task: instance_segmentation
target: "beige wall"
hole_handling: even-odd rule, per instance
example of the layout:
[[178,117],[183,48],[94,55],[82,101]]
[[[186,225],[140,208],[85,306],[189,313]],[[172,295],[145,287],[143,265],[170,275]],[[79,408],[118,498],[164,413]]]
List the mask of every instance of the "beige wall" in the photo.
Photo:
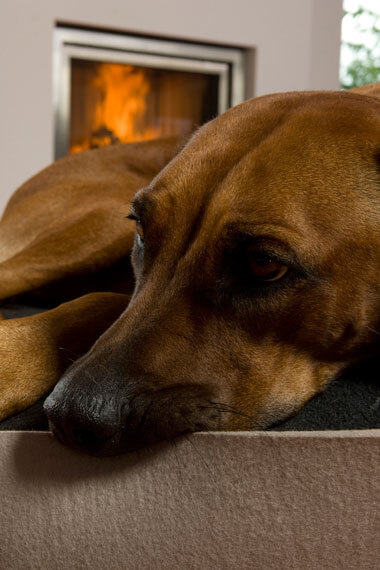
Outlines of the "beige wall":
[[0,212],[14,189],[29,177],[52,161],[53,155],[52,68],[52,34],[55,21],[62,21],[169,37],[236,45],[256,49],[255,56],[251,61],[249,96],[271,92],[304,89],[333,89],[338,87],[338,73],[342,0],[101,0],[1,0],[0,37],[0,122],[1,129],[0,146]]

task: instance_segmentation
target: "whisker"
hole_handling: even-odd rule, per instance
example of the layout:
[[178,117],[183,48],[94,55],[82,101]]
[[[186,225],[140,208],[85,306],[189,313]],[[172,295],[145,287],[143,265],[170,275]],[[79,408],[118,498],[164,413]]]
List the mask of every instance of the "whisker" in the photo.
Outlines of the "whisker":
[[220,404],[213,406],[200,406],[201,408],[208,409],[215,409],[221,412],[228,413],[232,413],[246,418],[253,421],[253,417],[240,411],[230,407],[227,409],[222,409],[220,406],[224,404],[218,405]]
[[72,350],[70,349],[68,349],[64,347],[57,347],[59,351],[60,350],[65,351],[70,353],[75,357],[78,359],[82,355],[80,355]]
[[[258,421],[254,419],[254,417],[247,414],[239,410],[238,410],[227,404],[218,402],[209,402],[217,404],[214,406],[202,406],[200,407],[211,409],[216,409],[222,413],[231,413],[245,418],[251,421],[252,425],[251,430],[259,430],[270,438],[272,439],[270,432],[262,425]],[[223,409],[221,406],[222,406],[228,409]]]
[[219,402],[213,401],[210,400],[210,403],[222,406],[229,409],[237,411],[241,413],[245,413],[243,412],[240,411],[242,410],[238,410],[234,407],[228,404],[223,402]]

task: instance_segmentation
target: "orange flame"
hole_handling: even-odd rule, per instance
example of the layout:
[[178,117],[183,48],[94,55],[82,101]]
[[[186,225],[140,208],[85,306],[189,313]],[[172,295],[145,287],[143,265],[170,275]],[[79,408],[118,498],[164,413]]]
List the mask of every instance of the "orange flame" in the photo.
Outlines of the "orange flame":
[[101,95],[96,104],[93,116],[92,135],[82,143],[72,145],[70,149],[71,154],[90,148],[107,145],[116,142],[134,142],[152,139],[161,135],[160,129],[146,126],[145,116],[147,111],[147,98],[151,88],[148,75],[142,70],[129,65],[111,64],[104,63],[97,66],[97,73],[92,83],[92,87]]

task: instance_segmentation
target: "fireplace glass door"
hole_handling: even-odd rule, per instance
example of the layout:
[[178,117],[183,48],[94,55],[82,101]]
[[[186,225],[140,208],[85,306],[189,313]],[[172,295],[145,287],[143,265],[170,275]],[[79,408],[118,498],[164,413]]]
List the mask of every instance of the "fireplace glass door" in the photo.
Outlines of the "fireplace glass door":
[[172,135],[188,135],[199,126],[223,112],[230,106],[241,102],[244,96],[243,51],[238,49],[177,42],[64,27],[55,29],[54,70],[55,158],[84,150],[111,144],[134,142]]

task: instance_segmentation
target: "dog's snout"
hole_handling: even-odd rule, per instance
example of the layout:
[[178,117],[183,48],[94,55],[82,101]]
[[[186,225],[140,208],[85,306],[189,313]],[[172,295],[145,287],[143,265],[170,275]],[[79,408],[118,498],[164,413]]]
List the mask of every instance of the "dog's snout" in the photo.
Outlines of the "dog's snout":
[[[96,394],[80,396],[77,390],[72,390],[67,386],[62,390],[54,391],[45,402],[44,407],[52,432],[62,443],[94,455],[113,455],[134,450],[161,440],[171,439],[181,434],[197,431],[218,429],[220,422],[220,410],[210,402],[211,394],[204,386],[181,385],[155,391],[150,389],[145,392],[123,395],[119,392],[117,398],[108,398],[108,406],[99,406],[100,399],[104,400],[105,396]],[[115,403],[110,406],[109,401]]]

